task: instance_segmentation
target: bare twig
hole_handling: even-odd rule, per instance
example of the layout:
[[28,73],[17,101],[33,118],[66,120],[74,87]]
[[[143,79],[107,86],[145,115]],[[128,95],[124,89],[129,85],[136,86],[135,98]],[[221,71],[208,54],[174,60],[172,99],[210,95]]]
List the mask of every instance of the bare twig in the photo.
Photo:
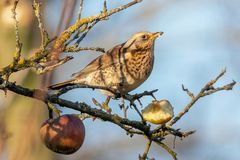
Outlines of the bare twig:
[[[107,2],[108,1],[104,0],[103,11],[102,12],[103,14],[107,14]],[[103,19],[105,20],[109,19],[107,18]]]
[[72,56],[68,56],[60,60],[56,63],[48,65],[47,64],[46,62],[45,65],[47,66],[42,66],[40,64],[38,69],[37,67],[37,72],[38,74],[42,74],[46,72],[51,71],[57,67],[73,59],[73,57]]
[[142,98],[144,96],[151,96],[155,99],[156,99],[153,94],[154,93],[158,91],[156,88],[155,90],[149,91],[144,91],[143,93],[132,95],[128,94],[122,95],[122,97],[130,102],[130,107],[133,106],[133,107],[138,114],[141,118],[143,123],[145,123],[145,122],[141,113],[138,109],[136,104],[135,103],[136,99],[141,105],[140,98]]
[[48,34],[43,25],[41,11],[41,4],[35,0],[33,2],[33,7],[36,18],[37,17],[39,29],[40,29],[41,37],[41,46],[43,50],[47,45],[47,43],[49,40]]
[[182,85],[182,90],[186,92],[187,93],[189,97],[194,98],[194,94],[191,92],[186,88],[185,88],[183,84]]
[[192,134],[193,134],[197,131],[193,131],[181,132],[180,129],[176,129],[169,127],[162,126],[158,127],[151,131],[151,134],[154,139],[156,138],[158,139],[170,134],[176,136],[180,138],[184,138],[191,135]]
[[[218,87],[216,90],[213,85],[226,73],[226,69],[225,69],[220,72],[220,73],[217,77],[206,84],[197,95],[198,96],[192,97],[192,98],[191,102],[173,119],[167,124],[170,126],[171,126],[177,122],[182,116],[186,114],[189,110],[199,99],[203,97],[214,93],[218,91],[225,90],[231,90],[236,83],[235,81],[226,85],[222,87]],[[189,93],[191,92],[189,91],[188,91]]]
[[94,21],[89,25],[88,26],[84,32],[81,36],[81,37],[78,38],[75,44],[77,47],[78,47],[80,43],[86,36],[93,27],[94,26],[99,22],[99,20],[95,20],[97,21]]
[[103,12],[106,13],[107,13],[107,4],[106,0],[104,0],[104,5]]
[[95,51],[105,53],[105,49],[104,48],[96,47],[78,47],[78,48],[75,46],[71,46],[73,47],[69,47],[63,50],[66,52],[73,52],[88,51],[88,50],[91,51]]
[[81,19],[82,12],[83,6],[83,0],[80,0],[80,2],[78,12],[77,21]]
[[108,17],[114,14],[132,6],[136,4],[141,2],[143,0],[135,0],[129,3],[114,9],[107,11],[107,13],[101,13],[97,15],[88,17],[87,18],[83,18],[78,21],[73,25],[68,28],[68,29],[61,33],[60,37],[57,39],[53,47],[54,48],[56,49],[61,48],[61,47],[75,32],[76,31],[80,28],[85,24],[91,23],[95,21],[103,20]]
[[146,160],[148,157],[147,156],[152,143],[151,139],[150,141],[149,139],[146,145],[145,150],[142,156],[140,154],[139,156],[139,160]]
[[130,94],[123,95],[123,98],[130,101],[131,102],[133,102],[140,99],[141,98],[145,96],[150,96],[154,98],[155,99],[156,99],[154,95],[154,93],[158,91],[158,89],[155,89],[151,91],[145,91],[139,94],[130,95]]
[[13,60],[13,65],[15,65],[20,59],[21,55],[22,43],[20,41],[19,31],[18,24],[19,23],[16,16],[17,16],[16,9],[19,2],[19,0],[15,0],[14,3],[12,10],[13,17],[15,24],[15,35],[16,39],[15,37],[16,41],[16,50],[15,54],[13,58],[14,62]]
[[156,142],[156,143],[166,150],[172,157],[174,160],[177,160],[177,154],[170,148],[165,144],[159,141],[160,142]]
[[[64,46],[65,48],[72,43],[72,42],[77,40],[81,34],[82,33],[87,29],[88,25],[89,24],[83,24],[85,25],[81,26],[77,32],[78,33],[74,33],[76,34],[71,38],[70,38],[65,42]],[[68,47],[69,48],[75,47],[76,49],[77,45],[73,45]]]
[[237,83],[233,80],[233,82],[221,87],[218,87],[205,92],[202,96],[202,97],[205,96],[209,95],[222,90],[232,90],[234,85]]
[[142,114],[141,113],[137,107],[137,105],[133,102],[130,101],[130,106],[134,106],[133,107],[140,117],[143,123],[146,123],[144,119],[143,118]]

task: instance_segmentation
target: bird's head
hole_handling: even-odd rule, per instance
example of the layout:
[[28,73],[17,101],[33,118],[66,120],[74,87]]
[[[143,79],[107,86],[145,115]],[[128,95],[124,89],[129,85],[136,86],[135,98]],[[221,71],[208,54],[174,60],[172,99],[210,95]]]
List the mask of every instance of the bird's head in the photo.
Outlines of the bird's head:
[[151,49],[153,47],[155,39],[162,35],[164,33],[162,32],[153,32],[155,33],[149,32],[138,32],[131,36],[131,37],[124,45],[124,49],[129,50],[127,51],[136,50],[142,50]]

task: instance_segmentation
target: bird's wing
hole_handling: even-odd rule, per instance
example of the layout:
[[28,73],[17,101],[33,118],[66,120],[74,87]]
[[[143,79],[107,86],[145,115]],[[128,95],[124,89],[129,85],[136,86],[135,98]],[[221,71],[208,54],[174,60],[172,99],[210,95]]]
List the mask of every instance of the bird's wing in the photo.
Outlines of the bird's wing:
[[117,65],[120,63],[120,55],[121,49],[124,44],[120,44],[109,50],[107,52],[100,56],[95,59],[87,65],[84,69],[79,72],[73,74],[72,76],[76,78],[80,78],[84,76],[84,77],[93,72],[97,70],[102,70],[112,65],[112,66]]

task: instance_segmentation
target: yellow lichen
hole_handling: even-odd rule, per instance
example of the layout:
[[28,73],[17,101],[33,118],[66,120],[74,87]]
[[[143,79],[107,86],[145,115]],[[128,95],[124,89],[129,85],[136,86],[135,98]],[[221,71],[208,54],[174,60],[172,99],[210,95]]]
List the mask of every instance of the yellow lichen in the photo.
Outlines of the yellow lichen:
[[14,63],[12,63],[8,66],[11,68],[15,67],[14,66]]
[[96,16],[91,16],[87,18],[84,18],[78,21],[73,25],[71,26],[66,30],[60,34],[60,36],[56,41],[53,48],[57,49],[61,47],[64,42],[69,39],[72,34],[76,31],[83,25],[91,22],[98,17]]
[[18,62],[19,65],[21,65],[25,63],[25,59],[24,58],[20,58],[20,60]]
[[18,52],[14,52],[14,56],[16,59],[19,55],[19,53]]

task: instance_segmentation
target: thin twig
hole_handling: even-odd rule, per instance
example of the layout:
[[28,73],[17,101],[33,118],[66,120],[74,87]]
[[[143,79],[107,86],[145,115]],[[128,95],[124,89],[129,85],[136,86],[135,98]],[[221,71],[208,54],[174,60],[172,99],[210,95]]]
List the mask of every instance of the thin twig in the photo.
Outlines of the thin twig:
[[[104,0],[103,11],[102,12],[103,14],[107,14],[107,10],[108,12],[107,7],[107,2],[108,1]],[[103,19],[105,20],[109,19],[107,18]]]
[[19,29],[18,25],[19,23],[16,16],[17,16],[16,9],[19,2],[19,0],[15,0],[14,3],[12,10],[12,16],[14,20],[15,24],[15,32],[16,46],[16,50],[15,54],[13,58],[14,62],[13,61],[14,66],[20,59],[21,55],[22,43],[20,42]]
[[130,106],[134,106],[133,107],[140,117],[143,123],[146,123],[141,113],[137,107],[137,105],[133,102],[130,101]]
[[171,155],[174,160],[177,160],[177,154],[170,148],[165,144],[159,141],[155,141],[157,145],[158,144],[159,145],[163,148]]
[[104,5],[103,12],[106,13],[107,13],[107,4],[106,0],[104,0]]
[[77,47],[78,47],[80,43],[86,36],[93,27],[94,26],[99,22],[99,20],[95,20],[97,21],[94,21],[89,25],[88,26],[84,32],[81,36],[81,37],[78,38],[75,44]]
[[158,89],[155,89],[151,91],[145,91],[139,94],[130,95],[130,94],[123,95],[124,100],[125,99],[133,102],[140,99],[141,98],[145,96],[150,96],[154,98],[155,99],[157,98],[154,97],[154,93],[158,91]]
[[56,63],[48,65],[49,64],[45,63],[46,66],[42,66],[40,64],[38,69],[37,67],[37,73],[40,74],[46,73],[46,72],[54,70],[55,68],[73,59],[73,57],[72,56],[68,56],[60,60]]
[[73,52],[88,51],[95,51],[103,53],[105,53],[105,49],[104,48],[96,47],[76,47],[75,45],[70,47],[69,47],[65,49],[64,48],[64,52]]
[[233,82],[228,84],[224,86],[215,88],[209,91],[207,91],[203,94],[202,95],[202,96],[206,96],[214,93],[222,90],[232,90],[234,85],[236,84],[236,81],[233,80]]
[[41,11],[41,4],[35,0],[33,2],[33,7],[36,18],[37,17],[39,29],[40,29],[41,37],[41,46],[43,50],[46,47],[47,43],[49,40],[48,34],[43,25]]
[[126,9],[138,3],[142,2],[142,0],[135,0],[131,2],[129,2],[129,3],[116,8],[108,11],[107,13],[101,13],[97,15],[88,17],[87,18],[83,18],[78,21],[73,25],[68,28],[68,29],[61,33],[60,37],[57,39],[53,47],[54,48],[56,49],[61,48],[61,47],[66,41],[67,40],[80,28],[85,24],[87,24],[91,23],[95,21],[103,20],[108,17],[116,13]]
[[165,126],[165,127],[163,126],[159,126],[161,127],[158,127],[151,131],[151,134],[153,138],[158,138],[165,137],[165,136],[170,134],[181,138],[184,138],[191,135],[192,134],[193,134],[197,131],[193,130],[194,131],[181,132],[180,129],[176,129],[169,127]]
[[135,103],[136,99],[141,105],[140,98],[142,98],[144,96],[150,96],[154,98],[155,99],[154,95],[153,94],[158,91],[156,88],[155,90],[149,91],[144,91],[143,93],[132,95],[128,94],[122,95],[122,97],[130,102],[130,107],[132,106],[141,118],[143,123],[145,123],[145,122],[141,113],[137,107],[137,105]]
[[78,12],[77,21],[81,19],[82,12],[83,6],[83,0],[80,0],[80,2]]
[[142,156],[140,154],[139,156],[139,160],[146,160],[148,157],[147,156],[152,143],[152,140],[148,140],[146,144],[145,150]]
[[182,90],[186,92],[187,93],[189,97],[194,98],[194,94],[191,92],[186,88],[185,88],[183,84],[182,85]]
[[199,99],[203,97],[214,93],[218,91],[225,90],[231,90],[236,83],[235,81],[224,86],[219,88],[215,89],[213,85],[226,73],[226,69],[225,69],[220,72],[220,73],[216,78],[208,82],[201,90],[197,95],[198,96],[193,97],[189,104],[173,119],[168,123],[168,126],[171,126],[177,122],[182,116],[186,114],[189,110]]
[[[81,34],[82,33],[87,29],[88,25],[89,24],[84,24],[83,26],[79,28],[79,29],[72,38],[70,38],[65,42],[64,46],[65,48],[74,41],[76,41],[79,37]],[[76,49],[77,45],[73,45],[71,46],[69,47],[73,47],[74,46]]]

